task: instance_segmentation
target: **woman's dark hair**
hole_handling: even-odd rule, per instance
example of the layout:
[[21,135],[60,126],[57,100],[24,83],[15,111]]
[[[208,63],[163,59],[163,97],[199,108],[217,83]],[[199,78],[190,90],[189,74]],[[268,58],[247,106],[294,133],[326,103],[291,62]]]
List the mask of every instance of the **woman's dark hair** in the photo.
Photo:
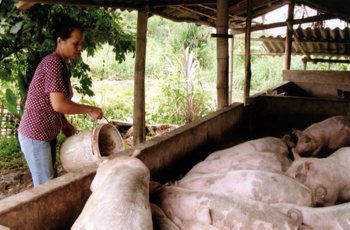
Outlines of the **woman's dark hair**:
[[71,34],[75,29],[79,29],[82,31],[84,31],[82,25],[78,22],[76,20],[72,19],[68,16],[64,14],[55,14],[53,18],[53,37],[56,47],[57,45],[57,38],[59,37],[63,40],[70,38]]

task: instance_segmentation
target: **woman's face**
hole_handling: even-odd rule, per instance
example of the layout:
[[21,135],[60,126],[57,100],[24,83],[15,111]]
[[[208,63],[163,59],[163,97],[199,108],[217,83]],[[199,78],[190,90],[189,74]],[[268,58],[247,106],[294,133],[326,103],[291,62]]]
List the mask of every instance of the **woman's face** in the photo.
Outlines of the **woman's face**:
[[77,59],[80,55],[82,49],[82,45],[84,40],[84,32],[79,29],[75,29],[71,34],[70,38],[66,39],[65,41],[63,40],[59,37],[57,42],[58,46],[57,47],[57,51],[62,58],[66,61],[70,59]]

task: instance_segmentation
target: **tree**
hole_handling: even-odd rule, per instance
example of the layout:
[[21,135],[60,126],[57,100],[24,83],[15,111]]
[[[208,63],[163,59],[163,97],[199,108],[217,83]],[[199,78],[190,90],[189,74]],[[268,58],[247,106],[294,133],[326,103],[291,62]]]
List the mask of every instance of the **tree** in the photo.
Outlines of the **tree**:
[[[115,58],[120,62],[124,61],[126,52],[134,52],[135,48],[135,33],[130,30],[124,29],[121,15],[114,10],[102,8],[96,8],[92,7],[88,8],[69,6],[37,4],[25,11],[18,10],[15,6],[18,3],[8,0],[0,0],[0,82],[15,82],[16,94],[21,96],[21,104],[23,107],[25,101],[28,88],[37,66],[44,57],[55,50],[55,44],[52,37],[52,31],[51,25],[54,14],[61,13],[68,15],[82,24],[85,30],[85,37],[83,50],[87,51],[88,56],[92,56],[102,45],[107,43],[113,47],[113,50],[116,54]],[[87,73],[89,67],[80,58],[70,62],[70,68],[72,71],[72,76],[78,78],[80,82],[80,87],[75,86],[78,92],[92,97],[93,93],[90,88],[92,85],[92,79]]]

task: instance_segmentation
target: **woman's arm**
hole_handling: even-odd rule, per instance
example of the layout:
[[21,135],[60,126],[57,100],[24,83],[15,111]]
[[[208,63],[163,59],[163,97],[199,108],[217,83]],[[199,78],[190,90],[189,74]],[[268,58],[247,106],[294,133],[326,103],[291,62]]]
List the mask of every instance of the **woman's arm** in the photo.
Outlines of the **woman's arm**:
[[69,123],[64,115],[62,115],[62,123],[63,123],[62,127],[62,131],[65,136],[65,137],[69,137],[75,135],[75,127]]
[[52,106],[55,111],[60,113],[63,114],[82,114],[86,113],[90,115],[93,119],[93,120],[102,119],[103,114],[102,109],[96,107],[83,104],[79,104],[72,101],[68,98],[66,98],[65,94],[61,92],[51,92],[50,94],[50,98]]

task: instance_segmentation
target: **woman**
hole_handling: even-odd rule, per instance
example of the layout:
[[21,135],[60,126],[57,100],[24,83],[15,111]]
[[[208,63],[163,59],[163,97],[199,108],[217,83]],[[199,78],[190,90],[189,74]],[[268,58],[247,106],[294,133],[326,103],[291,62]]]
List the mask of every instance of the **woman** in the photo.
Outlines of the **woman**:
[[75,134],[75,129],[66,119],[64,114],[89,114],[95,120],[102,118],[103,114],[101,108],[76,103],[71,100],[73,93],[70,80],[71,75],[69,70],[68,63],[69,59],[77,59],[80,55],[84,38],[83,30],[80,24],[66,16],[61,16],[56,19],[53,36],[56,44],[56,51],[43,59],[36,69],[34,76],[30,84],[24,113],[21,120],[18,130],[18,135],[20,144],[31,173],[34,187],[39,185],[54,178],[56,171],[55,163],[56,159],[56,138],[62,128],[63,135],[67,137]]

